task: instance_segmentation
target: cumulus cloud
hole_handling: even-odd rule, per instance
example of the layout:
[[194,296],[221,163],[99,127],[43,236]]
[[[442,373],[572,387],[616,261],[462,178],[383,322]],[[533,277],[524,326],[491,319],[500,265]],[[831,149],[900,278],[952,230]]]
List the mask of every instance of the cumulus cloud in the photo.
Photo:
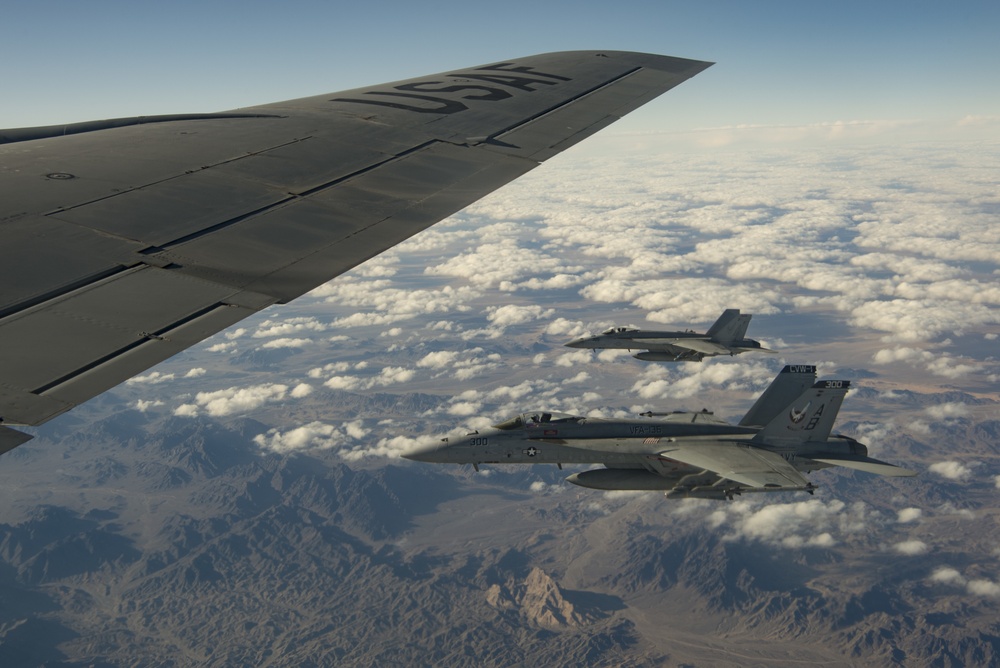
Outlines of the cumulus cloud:
[[773,379],[774,373],[763,363],[738,364],[716,363],[711,364],[685,363],[672,368],[664,366],[653,366],[646,369],[632,387],[633,393],[644,399],[685,398],[696,396],[709,387],[719,387],[729,390],[748,390],[764,386]]
[[734,284],[715,278],[691,278],[628,280],[617,278],[606,278],[593,283],[580,290],[583,296],[596,302],[627,302],[649,312],[646,319],[659,323],[669,323],[679,327],[697,323],[708,324],[715,321],[721,312],[736,302],[747,312],[762,314],[779,312],[776,304],[782,301],[780,293],[772,289],[738,283]]
[[910,523],[918,521],[922,516],[922,511],[920,508],[910,507],[898,511],[897,516],[897,521],[900,523]]
[[295,317],[282,320],[266,320],[260,324],[252,336],[256,338],[279,337],[288,337],[289,335],[310,332],[321,332],[328,329],[329,325],[320,322],[314,317]]
[[957,481],[965,481],[971,476],[972,472],[971,468],[974,464],[967,465],[957,461],[950,460],[932,464],[928,470],[945,478]]
[[300,383],[291,390],[290,395],[293,398],[301,398],[305,397],[309,395],[313,392],[314,388],[310,385],[306,383]]
[[[584,272],[583,266],[567,265],[543,250],[523,245],[514,236],[506,236],[494,242],[486,241],[473,250],[459,254],[447,262],[427,269],[425,273],[429,275],[460,277],[481,288],[496,288],[509,292],[519,289],[557,289],[575,285],[579,279],[573,278]],[[484,233],[488,234],[490,230],[484,229]]]
[[970,594],[981,596],[994,597],[1000,597],[1000,584],[991,580],[983,579],[975,579],[968,582],[967,589]]
[[984,578],[968,579],[957,570],[948,566],[940,566],[927,578],[933,583],[964,587],[967,593],[974,596],[987,597],[1000,597],[1000,584],[992,580]]
[[126,384],[132,385],[137,384],[158,384],[170,381],[176,378],[175,373],[163,373],[156,371],[154,371],[148,374],[136,376],[126,381]]
[[453,351],[438,351],[427,354],[416,363],[416,367],[425,368],[437,369],[447,367],[453,363],[458,357],[460,353]]
[[257,408],[266,403],[277,401],[284,399],[288,392],[288,386],[281,384],[264,384],[246,387],[232,387],[222,390],[197,393],[194,403],[184,404],[175,409],[174,414],[178,416],[193,417],[203,413],[216,417],[246,412]]
[[370,431],[362,426],[362,422],[358,420],[335,426],[317,421],[289,430],[270,429],[264,434],[257,435],[254,439],[255,443],[264,449],[280,453],[309,450],[319,450],[335,448],[367,436]]
[[263,349],[296,348],[302,348],[312,343],[311,339],[282,337],[284,338],[280,338],[271,340],[261,345],[262,350]]
[[158,407],[164,405],[164,402],[159,400],[140,400],[142,399],[136,401],[133,405],[135,409],[141,412],[145,412],[152,408]]
[[559,483],[548,484],[542,481],[533,481],[529,487],[530,491],[541,494],[548,494],[559,493],[565,491],[565,486]]
[[893,550],[901,554],[909,556],[915,556],[925,554],[930,550],[927,544],[919,540],[908,540],[906,541],[899,542],[893,545]]
[[469,311],[468,302],[479,297],[481,293],[469,286],[444,286],[439,289],[416,289],[395,287],[389,280],[363,281],[343,279],[325,285],[325,301],[330,304],[351,309],[352,313],[334,320],[330,326],[339,329],[372,326],[384,326],[411,319],[445,313]]
[[538,305],[523,306],[511,304],[498,307],[490,307],[487,311],[487,320],[497,326],[506,327],[526,323],[531,321],[549,317],[556,311],[551,308],[546,309]]
[[310,378],[321,379],[328,375],[322,384],[329,389],[349,391],[368,390],[378,387],[385,387],[409,382],[415,377],[416,373],[413,369],[395,366],[383,367],[377,374],[370,376],[364,376],[341,373],[350,370],[364,372],[369,366],[367,362],[353,363],[340,362],[328,364],[323,367],[316,367],[307,372]]
[[324,382],[324,386],[330,389],[337,390],[351,391],[363,386],[367,388],[368,384],[363,382],[362,379],[356,376],[335,376],[329,378]]
[[459,401],[449,405],[447,409],[448,414],[456,416],[467,416],[476,414],[481,408],[481,404],[477,402]]
[[911,347],[898,346],[893,348],[882,349],[876,352],[872,358],[875,364],[888,364],[901,361],[928,361],[934,358],[932,353]]
[[936,569],[932,574],[929,579],[934,582],[949,584],[964,584],[965,580],[956,569],[944,566]]
[[957,358],[947,355],[943,355],[929,362],[926,367],[928,371],[935,375],[951,379],[957,379],[982,370],[979,364],[962,362]]
[[562,317],[558,317],[550,321],[545,330],[545,335],[566,337],[567,339],[578,338],[584,335],[588,331],[580,320],[572,321]]
[[942,420],[950,418],[967,417],[970,413],[968,404],[960,402],[949,402],[932,406],[925,409],[925,412],[934,419],[938,420]]
[[369,458],[397,458],[402,454],[426,445],[438,442],[440,437],[432,435],[426,435],[415,438],[406,436],[383,437],[374,444],[366,443],[359,443],[341,448],[338,454],[347,461],[358,461]]
[[762,507],[746,500],[730,503],[706,517],[706,523],[715,528],[725,527],[724,540],[751,540],[788,548],[819,547],[830,547],[838,542],[836,535],[842,536],[860,531],[872,520],[872,510],[865,504],[860,502],[848,505],[839,500],[825,501],[812,499],[805,501],[790,503],[771,503]]
[[564,353],[558,356],[554,363],[557,366],[570,368],[589,363],[593,356],[591,351],[586,349],[582,349],[571,352]]

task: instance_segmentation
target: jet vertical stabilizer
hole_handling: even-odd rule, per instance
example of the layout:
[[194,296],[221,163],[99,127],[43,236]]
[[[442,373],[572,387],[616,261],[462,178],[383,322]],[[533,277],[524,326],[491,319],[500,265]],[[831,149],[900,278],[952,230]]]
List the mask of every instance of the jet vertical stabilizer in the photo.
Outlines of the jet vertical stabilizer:
[[827,380],[817,382],[781,411],[752,439],[750,443],[761,443],[791,445],[808,442],[825,442],[830,436],[835,419],[845,396],[850,387],[850,380]]
[[726,309],[723,313],[709,329],[706,334],[710,339],[723,345],[733,345],[743,341],[751,319],[751,314],[741,314],[739,309]]
[[781,413],[789,404],[800,396],[816,382],[816,365],[786,365],[778,375],[765,390],[738,424],[742,426],[765,426]]

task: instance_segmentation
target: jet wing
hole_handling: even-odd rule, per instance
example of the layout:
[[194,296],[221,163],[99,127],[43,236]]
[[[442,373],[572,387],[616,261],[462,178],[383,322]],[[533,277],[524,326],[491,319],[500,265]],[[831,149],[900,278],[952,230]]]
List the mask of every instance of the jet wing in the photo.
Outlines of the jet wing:
[[910,477],[918,475],[916,471],[904,468],[865,456],[854,456],[847,455],[843,456],[809,457],[815,461],[832,465],[839,466],[890,477]]
[[660,456],[696,467],[708,470],[724,478],[755,488],[782,488],[787,487],[802,488],[808,486],[808,480],[782,457],[771,451],[735,443],[721,443],[719,444],[699,444],[683,445],[662,451]]
[[640,338],[634,339],[637,348],[648,345],[653,346],[659,346],[668,345],[693,351],[707,355],[713,355],[728,354],[731,348],[715,343],[708,338],[704,338],[684,337],[686,338]]
[[[710,66],[707,62],[627,52],[563,52],[521,58],[371,87],[221,113],[118,119],[55,127],[0,131],[0,231],[4,259],[0,264],[0,423],[38,425],[273,303],[286,303],[459,210]],[[7,434],[0,443],[16,445],[21,437]]]

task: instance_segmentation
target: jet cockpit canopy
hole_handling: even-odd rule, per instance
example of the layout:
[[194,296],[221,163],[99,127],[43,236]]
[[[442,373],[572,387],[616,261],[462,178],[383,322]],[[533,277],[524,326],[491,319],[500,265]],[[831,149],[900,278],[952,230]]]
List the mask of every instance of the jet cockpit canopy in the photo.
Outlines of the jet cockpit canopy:
[[634,328],[622,327],[613,327],[601,333],[604,335],[608,335],[626,333],[632,333],[640,331]]
[[551,423],[562,424],[582,421],[582,417],[556,412],[534,412],[530,413],[524,413],[492,425],[494,429],[507,430],[511,430],[520,428],[525,426],[546,425]]

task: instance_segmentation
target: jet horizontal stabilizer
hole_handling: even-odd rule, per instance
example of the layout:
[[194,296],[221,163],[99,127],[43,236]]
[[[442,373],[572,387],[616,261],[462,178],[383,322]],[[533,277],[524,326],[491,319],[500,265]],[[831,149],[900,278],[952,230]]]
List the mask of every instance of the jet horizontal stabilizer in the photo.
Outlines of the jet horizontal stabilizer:
[[849,468],[880,475],[892,477],[915,477],[919,472],[897,466],[868,457],[861,457],[839,458],[834,455],[820,458],[810,457],[813,461]]

